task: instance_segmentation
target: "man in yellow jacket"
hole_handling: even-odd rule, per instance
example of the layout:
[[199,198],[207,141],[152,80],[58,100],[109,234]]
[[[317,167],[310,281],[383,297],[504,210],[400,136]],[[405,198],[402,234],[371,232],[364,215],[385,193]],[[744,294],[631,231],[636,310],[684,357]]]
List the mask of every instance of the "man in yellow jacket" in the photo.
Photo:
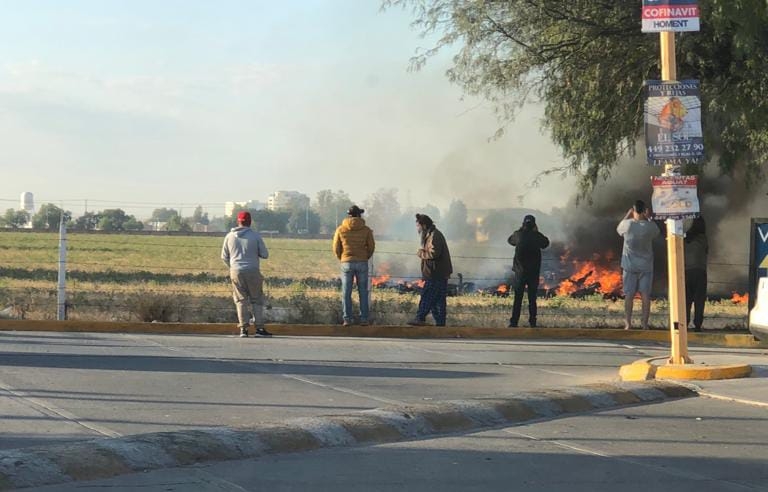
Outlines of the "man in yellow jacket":
[[343,326],[353,325],[352,306],[352,290],[353,280],[356,281],[359,296],[360,314],[360,325],[367,325],[369,321],[368,284],[368,262],[374,253],[375,245],[372,230],[367,226],[361,216],[365,211],[354,204],[348,211],[347,216],[336,230],[333,239],[333,250],[341,265]]

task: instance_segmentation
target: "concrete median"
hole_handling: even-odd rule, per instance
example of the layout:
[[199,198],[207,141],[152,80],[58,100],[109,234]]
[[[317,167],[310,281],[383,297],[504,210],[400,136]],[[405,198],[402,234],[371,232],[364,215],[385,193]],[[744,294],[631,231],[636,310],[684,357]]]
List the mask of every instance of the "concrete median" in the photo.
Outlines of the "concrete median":
[[303,452],[322,448],[357,446],[419,439],[444,434],[461,433],[490,428],[640,404],[656,403],[671,399],[698,396],[694,390],[671,382],[651,381],[641,382],[591,385],[513,395],[509,397],[450,401],[430,404],[391,406],[349,414],[293,419],[246,429],[236,429],[223,427],[183,431],[154,433],[11,450],[0,451],[0,490],[55,484],[104,478],[130,473],[207,462],[252,458],[274,454]]

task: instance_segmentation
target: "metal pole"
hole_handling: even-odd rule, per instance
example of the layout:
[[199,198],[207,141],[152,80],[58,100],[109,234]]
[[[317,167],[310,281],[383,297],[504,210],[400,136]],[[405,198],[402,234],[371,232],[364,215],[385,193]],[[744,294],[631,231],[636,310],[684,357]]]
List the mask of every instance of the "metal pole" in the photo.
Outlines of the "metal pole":
[[[685,364],[693,362],[688,354],[685,291],[683,235],[683,221],[678,219],[668,219],[666,223],[667,233],[669,313],[671,344],[671,355],[668,361],[673,364]],[[661,32],[660,36],[662,81],[676,81],[675,32]],[[681,175],[679,166],[668,163],[665,167],[664,176],[677,176]]]
[[62,209],[60,222],[59,247],[58,277],[57,300],[57,320],[61,321],[66,319],[66,266],[67,244],[67,239],[66,226],[64,220],[64,213]]

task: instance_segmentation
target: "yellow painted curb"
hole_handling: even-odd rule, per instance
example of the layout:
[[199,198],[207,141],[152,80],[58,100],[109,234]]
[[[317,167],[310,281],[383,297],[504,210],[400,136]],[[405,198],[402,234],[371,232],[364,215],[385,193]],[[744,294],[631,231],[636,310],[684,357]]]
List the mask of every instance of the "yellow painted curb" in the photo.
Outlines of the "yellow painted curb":
[[698,364],[692,364],[688,365],[669,365],[659,366],[656,370],[656,379],[700,380],[710,380],[731,379],[747,377],[751,374],[752,370],[751,366],[744,364],[717,366],[711,366]]
[[621,366],[619,372],[620,377],[622,381],[642,381],[654,379],[656,367],[645,360],[637,361],[633,363]]
[[653,379],[662,380],[668,379],[673,380],[710,380],[733,379],[747,377],[751,374],[752,370],[751,366],[745,364],[723,365],[689,364],[684,365],[664,364],[655,365],[652,361],[663,361],[668,357],[655,357],[636,361],[631,364],[620,366],[619,374],[622,381],[641,381]]

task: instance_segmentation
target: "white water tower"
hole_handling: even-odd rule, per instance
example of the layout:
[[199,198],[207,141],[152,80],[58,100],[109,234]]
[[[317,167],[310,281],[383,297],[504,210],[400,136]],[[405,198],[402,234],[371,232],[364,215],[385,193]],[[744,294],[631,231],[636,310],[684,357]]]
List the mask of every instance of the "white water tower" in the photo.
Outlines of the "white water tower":
[[30,215],[34,215],[34,202],[33,193],[29,192],[22,192],[20,198],[20,209],[24,210],[30,214]]

